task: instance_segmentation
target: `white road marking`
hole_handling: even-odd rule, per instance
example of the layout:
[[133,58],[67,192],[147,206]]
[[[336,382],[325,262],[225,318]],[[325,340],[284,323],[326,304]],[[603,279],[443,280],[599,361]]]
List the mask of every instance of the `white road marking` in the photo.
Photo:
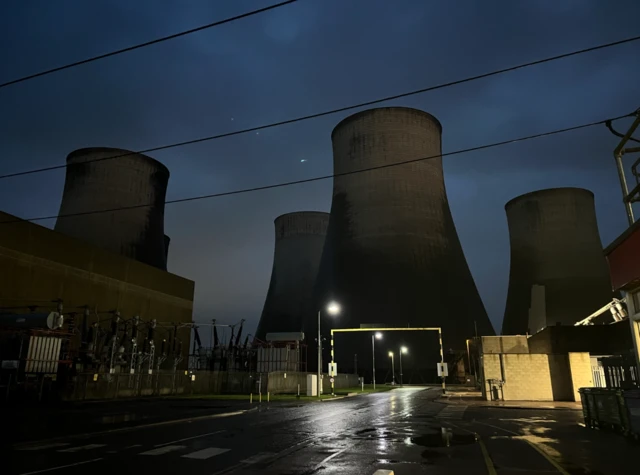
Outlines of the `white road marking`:
[[443,419],[462,419],[465,412],[468,406],[464,405],[455,406],[453,405],[449,405],[440,411],[436,416],[436,418]]
[[154,449],[144,452],[143,452],[138,455],[153,455],[151,456],[159,455],[186,448],[186,446],[178,445],[169,445],[171,446],[166,446],[159,448]]
[[72,444],[69,443],[53,443],[49,444],[45,444],[36,446],[32,446],[19,448],[16,450],[25,451],[30,451],[41,450],[67,446]]
[[229,451],[231,449],[227,449],[211,447],[197,451],[192,453],[186,454],[181,457],[186,458],[205,460],[214,456],[216,456]]
[[329,456],[323,460],[318,464],[315,466],[319,466],[336,457],[348,449],[345,448]]
[[127,447],[124,448],[127,449],[138,447],[140,447],[143,445],[139,444],[133,444],[135,445],[131,445]]
[[60,452],[71,453],[85,450],[90,450],[98,448],[104,447],[107,445],[105,444],[89,444],[89,445],[73,447],[66,449],[62,449],[57,451]]
[[31,475],[62,469],[71,467],[90,463],[102,460],[102,458],[98,458],[94,459],[61,466],[35,471],[23,473],[19,475]]
[[379,469],[372,475],[394,475],[394,471],[392,470]]
[[155,445],[155,447],[160,447],[173,444],[179,442],[185,441],[208,436],[225,432],[225,430],[221,430],[213,432],[212,432],[199,435],[180,439],[165,443]]
[[240,463],[245,464],[253,464],[258,463],[262,461],[271,457],[275,456],[277,454],[270,452],[261,452],[241,461]]

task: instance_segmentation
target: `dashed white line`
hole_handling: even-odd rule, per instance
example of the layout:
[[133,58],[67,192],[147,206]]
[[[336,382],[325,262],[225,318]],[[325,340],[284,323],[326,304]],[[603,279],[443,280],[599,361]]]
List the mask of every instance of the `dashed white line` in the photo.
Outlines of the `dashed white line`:
[[50,444],[46,444],[34,446],[30,446],[18,448],[17,450],[22,451],[31,451],[48,449],[53,448],[62,447],[72,445],[69,443],[52,443]]
[[178,445],[168,445],[170,446],[165,446],[147,451],[141,453],[138,455],[142,455],[155,456],[160,455],[174,451],[186,448],[186,446]]
[[231,449],[227,449],[211,447],[197,451],[192,453],[186,454],[181,457],[186,458],[205,460],[229,451]]
[[225,432],[225,430],[221,430],[213,432],[212,432],[190,437],[180,439],[165,443],[155,445],[155,447],[160,447],[188,440],[192,440],[198,438],[204,437]]
[[275,453],[269,452],[261,452],[241,461],[240,463],[245,464],[255,464],[272,457],[276,455]]
[[95,459],[60,466],[36,471],[26,472],[19,475],[31,475],[62,469],[71,467],[90,463],[102,460],[102,458],[97,458]]
[[82,446],[78,446],[65,449],[58,450],[58,452],[71,453],[86,450],[90,450],[98,448],[104,447],[107,445],[105,444],[87,444],[89,445]]

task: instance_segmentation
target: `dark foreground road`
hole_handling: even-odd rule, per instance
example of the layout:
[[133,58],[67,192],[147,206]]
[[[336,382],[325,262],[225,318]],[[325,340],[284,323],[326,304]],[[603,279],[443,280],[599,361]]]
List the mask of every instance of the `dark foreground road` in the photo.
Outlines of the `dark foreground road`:
[[436,389],[407,389],[320,403],[264,405],[259,409],[236,416],[142,427],[120,432],[98,434],[11,447],[2,459],[2,473],[22,475],[44,473],[108,475],[127,473],[196,475],[234,474],[373,474],[378,470],[393,470],[395,474],[572,474],[638,474],[637,466],[632,460],[640,449],[626,443],[619,436],[595,432],[579,427],[580,413],[573,411],[541,411],[505,409],[475,409],[462,406],[449,406],[433,401],[439,395]]

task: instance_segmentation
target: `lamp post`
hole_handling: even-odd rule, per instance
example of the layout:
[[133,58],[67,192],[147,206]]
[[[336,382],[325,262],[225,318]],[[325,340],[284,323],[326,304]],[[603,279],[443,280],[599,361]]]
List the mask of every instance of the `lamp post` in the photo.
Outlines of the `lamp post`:
[[407,347],[403,346],[400,348],[399,355],[399,359],[400,379],[400,384],[402,387],[403,383],[403,379],[402,360],[402,353],[406,354],[408,351]]
[[[318,341],[318,355],[317,382],[317,397],[320,398],[321,394],[322,372],[322,353],[321,330],[321,310],[318,310],[318,333],[317,337]],[[327,306],[326,310],[329,315],[336,315],[340,313],[340,305],[335,302],[330,302]]]
[[373,375],[372,379],[373,383],[373,387],[374,391],[376,389],[375,370],[375,339],[381,339],[383,335],[379,332],[375,332],[377,333],[372,334],[372,361]]
[[395,383],[395,370],[394,357],[394,353],[391,351],[388,352],[390,358],[391,356],[392,364],[392,385],[396,384]]

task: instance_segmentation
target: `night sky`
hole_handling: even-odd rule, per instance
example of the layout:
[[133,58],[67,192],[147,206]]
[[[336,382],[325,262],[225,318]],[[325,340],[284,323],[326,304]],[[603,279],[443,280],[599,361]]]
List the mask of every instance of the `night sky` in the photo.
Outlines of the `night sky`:
[[[0,89],[0,174],[63,163],[68,152],[83,147],[106,146],[137,150],[273,122],[450,81],[639,34],[640,3],[636,0],[438,1],[414,0],[304,0],[277,10],[168,42]],[[509,248],[504,203],[520,194],[548,187],[575,186],[594,191],[601,236],[605,246],[625,229],[626,221],[612,151],[618,141],[604,126],[443,159],[450,205],[464,251],[491,320],[499,332],[504,309],[509,269]],[[622,115],[640,106],[640,41],[384,104],[415,107],[433,113],[443,124],[443,148],[446,152]],[[169,270],[196,281],[195,319],[233,323],[245,317],[251,332],[257,324],[269,283],[274,241],[273,219],[283,213],[302,210],[330,210],[331,180],[268,191],[167,206],[165,231],[171,238]],[[204,24],[274,3],[265,1],[35,0],[0,2],[0,82]],[[221,192],[332,173],[331,129],[352,111],[278,128],[150,154],[172,170],[167,199]],[[57,214],[64,181],[64,169],[5,180],[0,183],[0,209],[24,218]],[[617,129],[626,130],[629,120],[618,122]],[[52,228],[53,220],[40,223]]]

